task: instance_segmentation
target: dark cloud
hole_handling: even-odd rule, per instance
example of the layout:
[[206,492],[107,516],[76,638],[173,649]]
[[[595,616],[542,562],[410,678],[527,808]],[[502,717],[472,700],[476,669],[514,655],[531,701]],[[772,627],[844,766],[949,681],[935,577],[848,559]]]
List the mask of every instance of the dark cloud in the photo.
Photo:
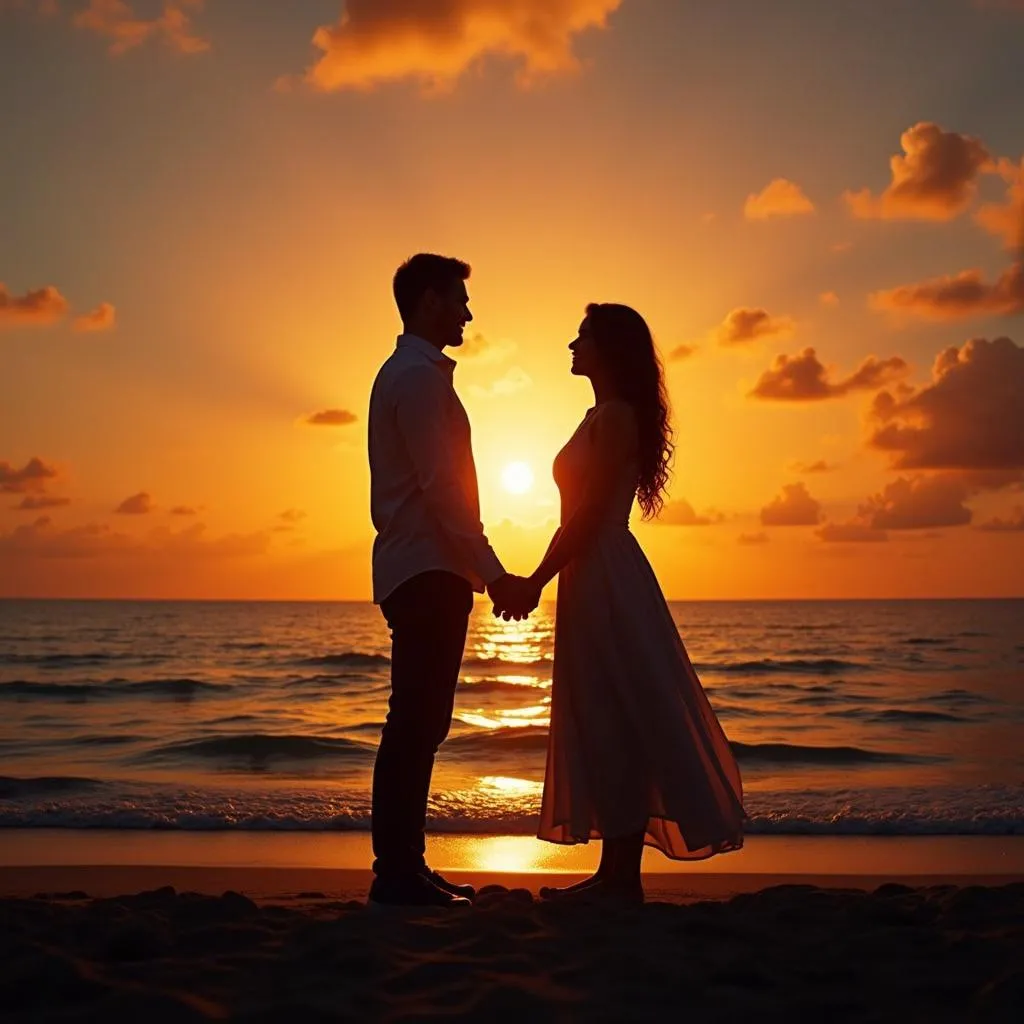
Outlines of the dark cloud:
[[761,524],[765,526],[802,526],[815,525],[820,522],[821,512],[820,503],[811,496],[802,482],[784,485],[781,494],[775,497],[768,505],[761,509],[760,516]]
[[745,546],[751,546],[762,545],[768,543],[770,539],[767,533],[762,531],[749,534],[744,533],[739,535],[737,539],[738,544]]
[[171,507],[168,514],[175,516],[193,516],[198,514],[198,510],[190,506],[182,505]]
[[1024,350],[1006,336],[994,340],[972,339],[961,348],[949,347],[938,356],[933,367],[931,383],[917,390],[894,394],[883,390],[873,401],[871,415],[876,426],[868,439],[871,446],[892,455],[894,469],[940,469],[1016,471],[1024,468]]
[[807,348],[798,356],[790,357],[783,354],[777,357],[771,369],[764,372],[751,392],[751,397],[772,400],[797,402],[814,401],[840,397],[857,390],[872,390],[881,387],[906,374],[910,368],[900,356],[882,360],[870,355],[853,374],[837,381],[830,381],[828,370],[818,359],[813,348]]
[[836,467],[828,463],[824,460],[819,460],[809,463],[794,461],[789,464],[789,468],[794,472],[806,474],[816,474],[833,471]]
[[[413,78],[432,91],[452,86],[462,73],[485,56],[497,55],[522,61],[521,84],[545,74],[577,70],[580,65],[573,51],[573,37],[586,29],[603,28],[622,0],[440,0],[431,4],[418,0],[347,0],[339,22],[318,28],[312,41],[321,54],[304,75],[304,83],[317,90],[369,89],[384,82]],[[282,79],[283,88],[292,83]]]
[[191,24],[192,12],[203,7],[204,0],[163,0],[162,9],[157,16],[147,19],[138,15],[133,4],[123,0],[88,0],[87,6],[72,15],[72,21],[75,26],[110,40],[108,50],[113,55],[121,55],[154,39],[160,40],[169,49],[179,54],[190,55],[204,52],[210,48],[209,41],[193,33]]
[[772,181],[759,193],[748,195],[744,207],[744,216],[749,220],[764,220],[779,217],[788,217],[815,213],[815,206],[796,183],[784,178],[777,178]]
[[122,501],[114,510],[115,514],[134,515],[149,514],[154,508],[151,497],[147,492],[138,492]]
[[58,474],[55,468],[46,464],[39,457],[32,457],[22,468],[16,469],[7,461],[0,461],[0,492],[20,494],[42,494],[45,490],[47,481],[56,478]]
[[988,532],[1019,532],[1024,531],[1024,506],[1016,506],[1011,517],[1006,519],[997,517],[977,525],[976,529]]
[[977,178],[990,163],[991,157],[984,145],[977,139],[954,132],[948,132],[932,122],[921,122],[908,129],[901,137],[902,155],[894,155],[890,162],[892,181],[880,196],[874,197],[868,189],[844,193],[844,198],[851,213],[858,218],[951,220],[964,211],[975,198]]
[[66,506],[70,504],[70,499],[66,497],[42,495],[26,495],[18,504],[12,507],[22,511],[38,511],[46,509]]
[[1017,262],[991,283],[985,283],[981,270],[968,270],[955,275],[942,277],[871,294],[870,301],[871,306],[878,310],[930,320],[947,321],[982,315],[1006,315],[1024,312],[1024,263]]
[[775,317],[762,308],[738,308],[731,311],[720,326],[713,333],[714,338],[720,346],[742,345],[760,339],[789,337],[793,332],[796,323],[792,318],[785,316]]
[[857,519],[874,530],[916,530],[966,525],[971,522],[972,512],[965,504],[970,489],[963,478],[952,473],[908,478],[900,478],[886,486],[883,491],[871,497],[858,508]]
[[675,362],[684,361],[694,354],[698,349],[694,346],[682,344],[673,349],[669,355],[669,360]]
[[358,418],[354,413],[343,409],[327,409],[309,415],[304,422],[308,425],[317,426],[345,426],[356,422]]

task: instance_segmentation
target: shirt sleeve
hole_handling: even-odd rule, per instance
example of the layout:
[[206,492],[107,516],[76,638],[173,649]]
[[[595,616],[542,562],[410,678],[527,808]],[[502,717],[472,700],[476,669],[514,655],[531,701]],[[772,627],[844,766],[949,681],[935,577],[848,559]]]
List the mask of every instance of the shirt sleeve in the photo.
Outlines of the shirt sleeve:
[[486,585],[505,575],[505,570],[486,538],[478,513],[467,497],[455,457],[453,440],[446,428],[451,400],[448,386],[440,371],[433,367],[426,366],[407,369],[396,384],[396,422],[414,467],[418,484],[441,529]]

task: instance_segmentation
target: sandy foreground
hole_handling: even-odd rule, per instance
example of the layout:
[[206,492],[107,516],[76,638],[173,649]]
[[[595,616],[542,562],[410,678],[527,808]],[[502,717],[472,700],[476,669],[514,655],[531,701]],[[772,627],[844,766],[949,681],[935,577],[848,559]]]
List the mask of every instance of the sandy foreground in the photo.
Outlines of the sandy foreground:
[[[1024,1004],[1024,871],[841,873],[833,856],[825,873],[704,870],[648,875],[646,906],[626,909],[550,905],[536,899],[537,888],[574,877],[537,872],[451,871],[452,876],[485,887],[472,911],[373,913],[364,905],[367,871],[310,866],[13,863],[7,842],[0,875],[0,1015],[4,1021],[362,1021],[472,1020],[491,1021],[767,1020],[806,1021],[1016,1021]],[[1013,840],[993,859],[994,844],[975,844],[977,863],[1016,866],[1021,845]],[[911,857],[904,843],[889,845],[889,861],[931,865],[936,851],[921,843]],[[756,860],[772,864],[779,850],[763,843]]]

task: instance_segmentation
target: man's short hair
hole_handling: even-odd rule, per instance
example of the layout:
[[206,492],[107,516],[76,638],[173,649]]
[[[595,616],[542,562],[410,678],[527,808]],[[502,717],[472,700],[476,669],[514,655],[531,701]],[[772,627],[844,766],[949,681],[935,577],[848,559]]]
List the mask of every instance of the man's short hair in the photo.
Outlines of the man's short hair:
[[421,298],[426,291],[433,290],[439,294],[444,293],[457,281],[464,281],[469,278],[471,270],[469,265],[457,259],[428,253],[419,253],[404,262],[395,273],[393,281],[393,293],[403,322],[408,322],[415,314]]

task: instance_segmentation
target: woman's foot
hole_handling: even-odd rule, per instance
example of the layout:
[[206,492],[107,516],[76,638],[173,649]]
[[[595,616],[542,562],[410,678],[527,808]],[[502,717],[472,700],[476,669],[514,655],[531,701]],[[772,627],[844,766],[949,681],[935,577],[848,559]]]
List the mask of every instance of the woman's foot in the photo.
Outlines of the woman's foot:
[[595,877],[587,880],[588,885],[581,883],[571,889],[552,890],[558,893],[553,899],[559,903],[629,906],[642,905],[645,899],[642,883],[621,883]]
[[556,887],[542,886],[539,891],[539,894],[542,899],[559,899],[571,894],[581,891],[594,885],[602,881],[602,876],[598,873],[572,885],[563,887]]

